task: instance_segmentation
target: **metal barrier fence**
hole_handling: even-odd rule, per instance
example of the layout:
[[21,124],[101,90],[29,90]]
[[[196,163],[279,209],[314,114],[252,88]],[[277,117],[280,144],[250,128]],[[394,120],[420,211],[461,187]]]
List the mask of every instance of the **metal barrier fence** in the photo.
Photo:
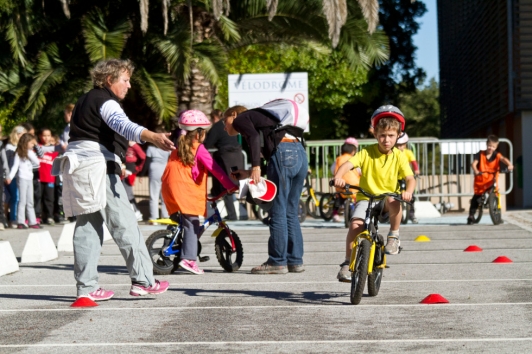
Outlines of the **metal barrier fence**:
[[[457,197],[465,197],[470,198],[473,194],[473,171],[471,165],[475,154],[486,149],[486,139],[478,139],[442,140],[435,138],[410,138],[407,148],[413,151],[420,168],[420,177],[417,182],[417,186],[415,194],[419,199],[435,200],[445,206],[444,198]],[[322,141],[307,141],[307,154],[309,158],[309,166],[312,171],[313,184],[318,192],[331,191],[327,182],[332,176],[331,167],[339,153],[344,141],[330,140]],[[505,195],[511,192],[513,185],[512,172],[500,176],[499,183],[501,193]],[[513,161],[513,145],[508,139],[500,138],[498,151]],[[376,143],[375,139],[359,139],[359,149]],[[466,202],[459,201],[460,206]]]

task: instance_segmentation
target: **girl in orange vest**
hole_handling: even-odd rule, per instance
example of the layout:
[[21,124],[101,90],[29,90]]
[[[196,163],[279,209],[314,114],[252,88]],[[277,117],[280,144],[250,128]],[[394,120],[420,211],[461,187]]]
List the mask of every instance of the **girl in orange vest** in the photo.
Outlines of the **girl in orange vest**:
[[479,151],[475,156],[471,166],[474,172],[475,177],[474,182],[474,195],[471,201],[467,224],[474,224],[474,212],[478,209],[480,200],[484,192],[492,186],[494,181],[498,181],[499,163],[501,162],[508,166],[508,170],[513,170],[513,166],[510,160],[502,155],[500,152],[496,151],[499,141],[497,136],[493,135],[489,135],[487,139],[487,145],[486,150]]
[[204,113],[198,110],[189,110],[181,113],[179,120],[179,127],[181,131],[178,141],[178,148],[171,153],[168,163],[162,177],[162,195],[170,217],[175,220],[177,213],[181,213],[181,222],[184,229],[181,259],[179,266],[188,271],[195,274],[204,274],[203,270],[199,269],[196,261],[198,250],[198,238],[202,232],[198,215],[206,216],[207,178],[209,172],[220,181],[224,188],[231,192],[235,191],[237,187],[221,168],[213,159],[203,144],[206,134],[206,129],[210,128],[211,123]]

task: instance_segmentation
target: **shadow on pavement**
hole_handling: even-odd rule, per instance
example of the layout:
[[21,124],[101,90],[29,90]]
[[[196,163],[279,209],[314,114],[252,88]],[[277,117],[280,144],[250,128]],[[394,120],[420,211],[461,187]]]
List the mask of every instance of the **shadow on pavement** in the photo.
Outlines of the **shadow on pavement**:
[[[239,295],[249,297],[272,299],[307,304],[311,303],[318,304],[346,304],[345,299],[348,295],[348,293],[328,292],[306,292],[298,293],[275,291],[260,291],[238,290],[218,290],[196,289],[177,289],[169,289],[169,291],[183,292],[183,294],[190,296],[194,296],[229,295]],[[343,301],[335,301],[339,298],[344,299]]]

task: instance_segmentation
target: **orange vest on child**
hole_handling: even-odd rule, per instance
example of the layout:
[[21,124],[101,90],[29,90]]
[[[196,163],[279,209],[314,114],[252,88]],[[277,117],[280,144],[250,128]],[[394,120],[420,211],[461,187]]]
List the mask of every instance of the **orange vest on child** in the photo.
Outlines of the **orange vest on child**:
[[[201,169],[200,174],[195,182],[192,176],[192,167],[184,165],[177,155],[177,148],[171,154],[162,177],[162,187],[161,191],[164,202],[170,215],[178,211],[185,214],[206,216],[207,176],[207,169]],[[191,149],[191,153],[195,155],[200,143],[194,143]]]
[[491,172],[489,173],[483,173],[475,176],[474,183],[474,195],[480,195],[482,194],[493,185],[493,182],[498,180],[499,172],[499,165],[501,154],[496,151],[492,153],[496,156],[490,161],[487,159],[485,150],[479,152],[479,160],[477,168],[480,172]]

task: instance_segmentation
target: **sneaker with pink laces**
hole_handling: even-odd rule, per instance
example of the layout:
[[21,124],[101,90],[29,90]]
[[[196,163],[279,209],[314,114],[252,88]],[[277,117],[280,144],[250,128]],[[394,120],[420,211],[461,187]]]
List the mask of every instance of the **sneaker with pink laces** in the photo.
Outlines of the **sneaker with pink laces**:
[[89,298],[94,301],[103,301],[111,299],[114,295],[114,292],[100,288],[88,294],[78,296],[78,298],[82,297],[86,297]]
[[130,295],[135,296],[139,296],[151,294],[154,295],[163,293],[167,290],[169,286],[169,282],[167,281],[163,281],[155,280],[154,284],[148,287],[138,284],[132,284],[130,291]]
[[179,266],[188,271],[195,274],[199,275],[204,274],[204,271],[198,267],[197,262],[193,260],[188,260],[184,259],[180,261]]

